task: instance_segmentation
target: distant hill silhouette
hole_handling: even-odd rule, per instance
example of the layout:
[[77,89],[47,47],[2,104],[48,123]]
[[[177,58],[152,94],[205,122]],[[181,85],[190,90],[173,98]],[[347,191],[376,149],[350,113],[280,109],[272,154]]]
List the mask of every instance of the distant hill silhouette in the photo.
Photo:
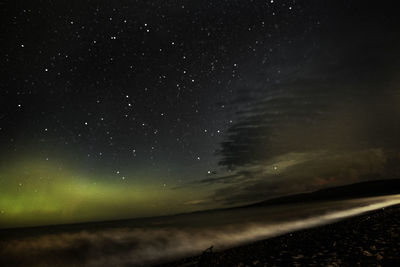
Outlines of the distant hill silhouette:
[[334,200],[340,200],[364,197],[370,197],[387,195],[396,194],[400,194],[400,179],[389,179],[387,180],[376,180],[363,182],[341,186],[328,188],[319,190],[313,192],[291,195],[275,198],[244,206],[247,207],[252,207],[270,205],[274,205],[313,201]]

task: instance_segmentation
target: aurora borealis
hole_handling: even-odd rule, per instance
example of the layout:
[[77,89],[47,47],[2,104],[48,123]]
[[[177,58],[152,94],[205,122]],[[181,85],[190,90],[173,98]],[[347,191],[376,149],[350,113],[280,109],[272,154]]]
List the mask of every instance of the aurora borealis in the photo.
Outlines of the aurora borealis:
[[305,192],[327,187],[378,179],[398,178],[400,174],[400,78],[400,44],[398,16],[389,4],[354,1],[296,1],[292,0],[216,1],[81,1],[77,3],[55,0],[1,3],[0,98],[0,228],[122,219],[162,215],[247,204],[283,195]]
[[129,182],[123,185],[110,182],[98,175],[95,181],[90,177],[78,172],[58,166],[53,166],[47,162],[41,162],[40,161],[22,161],[6,167],[2,166],[2,172],[8,179],[1,184],[2,193],[0,199],[2,220],[0,225],[3,227],[32,225],[83,222],[101,220],[106,214],[108,219],[118,219],[125,218],[125,214],[129,214],[134,217],[141,217],[153,215],[167,214],[177,210],[184,211],[188,208],[180,203],[187,198],[186,191],[175,190],[173,194],[162,189],[157,184],[134,182]]

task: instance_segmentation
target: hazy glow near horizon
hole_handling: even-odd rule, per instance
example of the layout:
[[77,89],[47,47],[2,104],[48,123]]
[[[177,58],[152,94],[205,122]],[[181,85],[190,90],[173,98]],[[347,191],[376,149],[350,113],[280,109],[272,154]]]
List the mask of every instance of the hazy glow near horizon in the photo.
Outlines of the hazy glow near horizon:
[[[168,214],[178,211],[186,211],[191,207],[183,204],[188,198],[187,191],[173,190],[149,182],[141,183],[137,180],[130,181],[120,184],[107,181],[107,177],[95,177],[96,179],[72,169],[60,168],[47,162],[34,161],[22,161],[6,166],[1,166],[0,195],[0,228],[70,223],[101,220],[108,220]],[[193,197],[194,193],[188,196]]]

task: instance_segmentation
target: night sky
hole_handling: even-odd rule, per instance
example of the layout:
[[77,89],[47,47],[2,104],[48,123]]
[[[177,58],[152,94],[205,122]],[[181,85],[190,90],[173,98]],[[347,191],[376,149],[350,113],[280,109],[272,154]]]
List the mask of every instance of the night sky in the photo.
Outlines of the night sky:
[[350,1],[219,0],[215,1],[186,0],[178,1],[64,1],[0,1],[0,74],[0,226],[16,226],[141,217],[245,204],[278,196],[367,180],[400,177],[400,23],[394,6],[382,2]]

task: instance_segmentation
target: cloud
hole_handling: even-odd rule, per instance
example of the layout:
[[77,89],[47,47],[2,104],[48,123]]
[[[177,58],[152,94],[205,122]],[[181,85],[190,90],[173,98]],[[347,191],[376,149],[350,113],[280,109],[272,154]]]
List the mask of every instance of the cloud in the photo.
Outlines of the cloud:
[[[228,171],[199,181],[205,184],[213,184],[221,186],[215,191],[214,198],[228,205],[258,200],[279,195],[304,191],[320,187],[360,181],[367,178],[393,176],[399,175],[400,171],[394,171],[393,166],[400,163],[396,153],[400,148],[400,111],[398,107],[400,92],[398,74],[400,53],[397,48],[400,44],[399,37],[390,25],[383,25],[383,21],[370,21],[365,24],[354,23],[349,26],[346,22],[350,18],[344,17],[338,23],[327,26],[327,31],[313,37],[318,46],[312,50],[305,47],[303,53],[311,56],[302,58],[295,57],[300,52],[292,53],[289,46],[281,46],[281,52],[286,54],[287,58],[278,65],[271,65],[257,72],[265,74],[256,76],[250,73],[242,76],[243,85],[236,99],[225,105],[235,112],[235,122],[228,129],[217,153],[220,158],[219,164]],[[288,166],[273,170],[274,161],[283,163],[282,157],[286,157]]]
[[[360,151],[351,151],[339,152],[323,151],[299,154],[289,153],[285,155],[277,157],[270,161],[257,165],[256,175],[252,176],[242,176],[238,179],[232,180],[223,187],[216,190],[212,196],[214,200],[225,205],[235,205],[260,201],[279,196],[304,192],[313,191],[321,188],[353,183],[369,180],[384,178],[395,178],[394,174],[390,172],[391,168],[390,159],[392,156],[380,149],[368,149]],[[214,183],[219,183],[218,178]],[[255,170],[255,166],[250,167]]]
[[198,200],[193,200],[185,202],[184,205],[195,205],[210,204],[210,200],[206,199],[196,199]]

